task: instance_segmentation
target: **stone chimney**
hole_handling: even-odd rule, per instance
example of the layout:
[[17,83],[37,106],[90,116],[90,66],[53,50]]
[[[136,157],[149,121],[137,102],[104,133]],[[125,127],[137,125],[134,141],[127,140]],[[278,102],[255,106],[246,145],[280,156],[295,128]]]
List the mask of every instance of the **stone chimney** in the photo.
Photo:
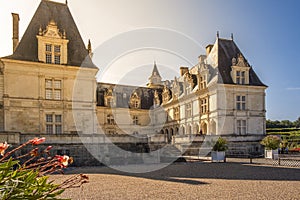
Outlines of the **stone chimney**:
[[13,39],[12,37],[13,43],[13,51],[14,53],[19,43],[19,23],[20,17],[19,19],[19,14],[13,13],[12,12],[13,22]]
[[188,68],[189,67],[180,67],[180,76],[182,76],[187,72],[189,71]]

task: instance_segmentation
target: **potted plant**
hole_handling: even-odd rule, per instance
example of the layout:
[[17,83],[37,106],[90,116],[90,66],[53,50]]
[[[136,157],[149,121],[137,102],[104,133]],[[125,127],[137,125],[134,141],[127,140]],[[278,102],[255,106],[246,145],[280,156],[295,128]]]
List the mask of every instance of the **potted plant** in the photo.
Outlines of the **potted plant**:
[[265,158],[278,159],[278,149],[280,145],[281,141],[281,140],[278,136],[270,135],[263,138],[263,140],[259,143],[262,144],[264,147],[265,145]]
[[225,152],[228,148],[227,144],[227,140],[221,137],[220,136],[216,142],[215,141],[212,149],[213,151],[211,153],[211,158],[212,162],[215,161],[221,161],[221,160],[225,162]]

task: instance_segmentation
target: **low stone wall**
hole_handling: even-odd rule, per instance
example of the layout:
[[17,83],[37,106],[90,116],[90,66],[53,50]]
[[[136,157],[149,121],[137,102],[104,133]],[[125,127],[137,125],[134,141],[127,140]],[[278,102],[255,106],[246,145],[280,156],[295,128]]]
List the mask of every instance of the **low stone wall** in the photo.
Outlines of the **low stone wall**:
[[[85,135],[69,134],[53,135],[31,134],[24,134],[12,132],[0,133],[0,142],[6,141],[14,146],[16,146],[36,137],[46,137],[46,142],[39,146],[40,149],[46,148],[53,145],[52,154],[67,155],[74,157],[74,166],[94,166],[106,164],[112,165],[145,163],[150,162],[149,159],[150,153],[160,149],[166,145],[166,137],[163,135],[155,135],[150,137],[146,135],[142,136],[114,135],[100,135],[95,134]],[[258,143],[264,136],[251,135],[249,136],[221,136],[227,139],[229,148],[226,154],[229,157],[247,157],[249,153],[258,154],[263,154],[263,147]],[[173,146],[175,147],[185,155],[199,155],[199,151],[202,157],[210,153],[211,147],[207,147],[203,146],[203,141],[218,138],[215,136],[198,136],[194,137],[186,136],[173,137]],[[29,145],[27,149],[23,149],[21,153],[29,152],[33,147]],[[156,160],[152,162],[158,162]]]

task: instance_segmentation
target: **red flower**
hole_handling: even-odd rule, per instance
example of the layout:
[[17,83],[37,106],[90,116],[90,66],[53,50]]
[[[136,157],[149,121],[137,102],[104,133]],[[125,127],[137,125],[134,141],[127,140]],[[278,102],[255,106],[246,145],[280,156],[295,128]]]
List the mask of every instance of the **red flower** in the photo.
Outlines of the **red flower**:
[[5,151],[9,146],[7,143],[7,142],[3,143],[0,143],[0,153],[3,157],[5,152]]
[[61,163],[62,167],[67,167],[69,163],[70,164],[73,163],[73,158],[66,155],[62,156],[58,155],[54,156],[58,159],[57,160]]
[[46,139],[43,137],[41,138],[35,138],[31,140],[31,144],[34,145],[38,145],[44,142],[45,142]]

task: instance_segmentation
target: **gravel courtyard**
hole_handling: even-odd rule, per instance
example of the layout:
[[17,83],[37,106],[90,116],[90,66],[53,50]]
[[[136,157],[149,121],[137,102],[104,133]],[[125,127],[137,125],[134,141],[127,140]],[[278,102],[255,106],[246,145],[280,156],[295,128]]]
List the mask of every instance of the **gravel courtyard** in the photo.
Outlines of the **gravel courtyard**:
[[176,163],[157,171],[141,174],[130,174],[123,172],[117,171],[107,167],[75,168],[67,171],[66,175],[54,175],[50,177],[58,182],[63,181],[66,177],[76,173],[83,173],[89,175],[90,181],[81,188],[71,189],[65,191],[61,197],[75,199],[151,199],[248,199],[300,199],[300,168],[294,168],[249,164],[245,162],[238,161],[233,159],[226,163],[194,162],[180,163]]

